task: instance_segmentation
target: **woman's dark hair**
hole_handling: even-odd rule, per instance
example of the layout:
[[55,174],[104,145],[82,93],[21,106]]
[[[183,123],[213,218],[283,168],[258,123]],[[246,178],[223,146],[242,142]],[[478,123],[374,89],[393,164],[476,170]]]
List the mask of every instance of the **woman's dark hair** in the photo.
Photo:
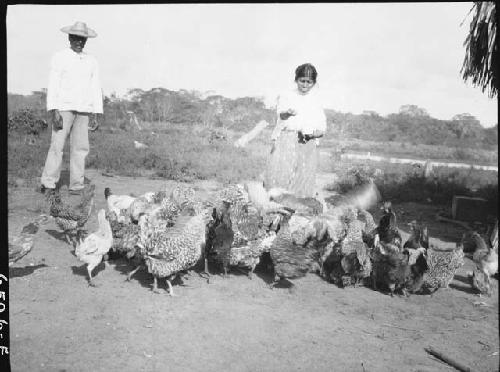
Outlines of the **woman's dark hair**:
[[302,77],[306,77],[310,78],[316,83],[317,74],[317,70],[316,69],[313,65],[309,63],[305,63],[297,67],[295,71],[295,81]]

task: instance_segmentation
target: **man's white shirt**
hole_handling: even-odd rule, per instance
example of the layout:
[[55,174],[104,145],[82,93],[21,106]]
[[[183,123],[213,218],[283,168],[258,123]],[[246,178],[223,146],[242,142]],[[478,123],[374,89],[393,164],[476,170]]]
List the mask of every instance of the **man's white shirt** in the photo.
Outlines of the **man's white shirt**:
[[68,110],[73,111],[93,113],[103,113],[103,106],[102,91],[99,76],[99,69],[97,61],[94,57],[83,52],[79,53],[74,52],[70,47],[57,53],[52,57],[47,94],[47,110],[57,109],[63,111]]

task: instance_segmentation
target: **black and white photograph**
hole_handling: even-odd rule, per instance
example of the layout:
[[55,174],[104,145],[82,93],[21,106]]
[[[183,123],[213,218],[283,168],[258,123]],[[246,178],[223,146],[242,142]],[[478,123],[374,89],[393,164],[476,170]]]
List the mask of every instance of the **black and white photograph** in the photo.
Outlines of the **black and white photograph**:
[[498,236],[498,55],[496,2],[262,3],[43,4],[7,2],[5,7],[6,121],[7,152],[6,171],[8,262],[0,270],[0,360],[3,371],[106,372],[234,372],[376,372],[499,371]]

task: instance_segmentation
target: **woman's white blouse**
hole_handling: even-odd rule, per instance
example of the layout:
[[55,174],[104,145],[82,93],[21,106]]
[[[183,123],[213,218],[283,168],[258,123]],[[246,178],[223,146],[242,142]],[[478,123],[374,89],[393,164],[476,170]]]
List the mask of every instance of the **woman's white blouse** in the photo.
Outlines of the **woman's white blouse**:
[[[314,130],[326,131],[326,116],[323,108],[319,101],[317,90],[314,88],[304,95],[299,93],[298,89],[297,88],[285,92],[278,97],[276,110],[278,115],[277,124],[274,132],[272,138],[275,139],[283,129],[294,130],[300,130],[305,134],[312,134]],[[279,114],[290,109],[296,110],[296,115],[290,117],[286,120],[281,120]]]

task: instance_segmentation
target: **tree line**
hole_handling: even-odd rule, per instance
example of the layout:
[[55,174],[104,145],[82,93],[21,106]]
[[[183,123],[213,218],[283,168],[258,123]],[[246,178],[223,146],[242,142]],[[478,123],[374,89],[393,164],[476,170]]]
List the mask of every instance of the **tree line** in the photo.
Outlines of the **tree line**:
[[[130,89],[124,97],[117,97],[114,93],[104,98],[104,125],[124,130],[129,130],[134,127],[134,122],[145,122],[160,123],[164,125],[181,124],[201,125],[206,127],[230,129],[236,131],[248,131],[261,120],[265,120],[272,124],[276,117],[274,108],[267,108],[262,99],[254,97],[247,97],[232,99],[217,95],[204,95],[199,92],[183,90],[174,91],[163,88],[155,88],[148,90]],[[362,140],[406,142],[415,144],[442,145],[453,147],[481,148],[487,150],[498,150],[498,124],[490,128],[484,128],[474,116],[468,113],[457,114],[449,120],[441,120],[431,117],[426,110],[415,105],[403,105],[398,112],[383,116],[373,111],[366,111],[361,114],[345,113],[331,109],[325,110],[328,123],[328,135],[341,139],[357,138]],[[28,95],[8,94],[8,111],[10,119],[24,109],[30,109],[36,119],[45,119],[46,90],[40,90]]]

